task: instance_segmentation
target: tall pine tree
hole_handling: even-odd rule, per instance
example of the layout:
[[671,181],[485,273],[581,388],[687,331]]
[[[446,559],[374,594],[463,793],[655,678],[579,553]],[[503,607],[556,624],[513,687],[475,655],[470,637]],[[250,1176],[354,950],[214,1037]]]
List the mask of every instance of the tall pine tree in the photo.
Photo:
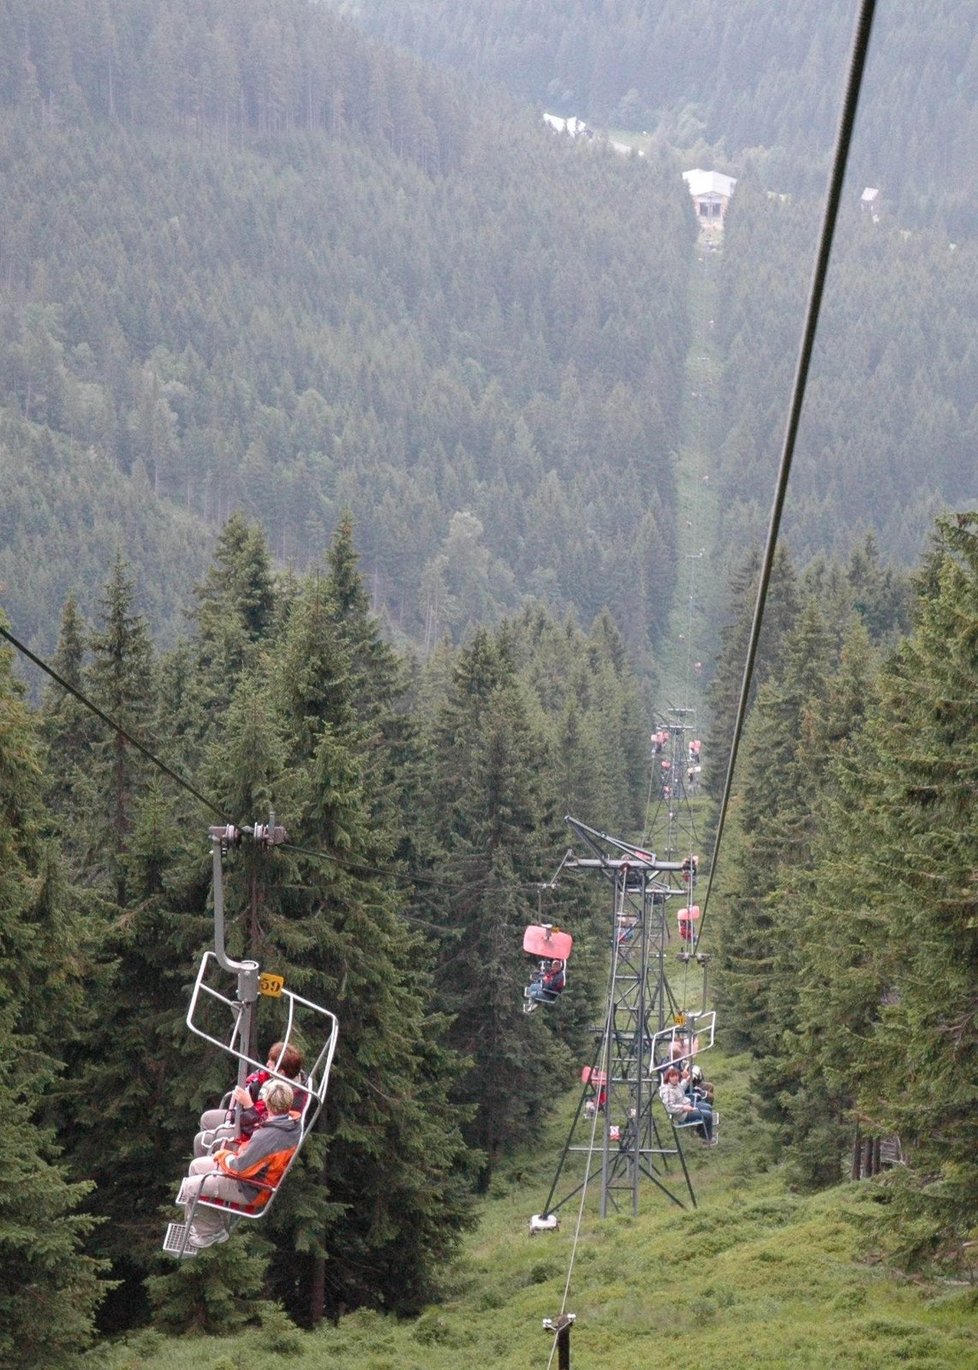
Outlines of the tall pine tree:
[[55,1054],[59,1034],[71,1029],[69,1003],[79,1004],[77,979],[83,935],[52,853],[45,843],[38,744],[20,690],[12,677],[9,650],[0,650],[0,989],[0,1086],[5,1102],[0,1119],[0,1152],[3,1156],[4,1181],[0,1188],[0,1358],[7,1363],[40,1368],[67,1366],[90,1341],[95,1313],[103,1293],[99,1286],[101,1263],[82,1253],[82,1243],[94,1221],[80,1210],[91,1183],[71,1181],[55,1147],[53,1130],[42,1124],[46,1095],[59,1069]]

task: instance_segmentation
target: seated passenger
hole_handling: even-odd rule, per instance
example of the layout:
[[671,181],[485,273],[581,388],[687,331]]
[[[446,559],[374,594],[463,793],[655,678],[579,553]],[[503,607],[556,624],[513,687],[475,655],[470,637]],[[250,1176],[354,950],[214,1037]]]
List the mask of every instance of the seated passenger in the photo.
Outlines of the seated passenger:
[[660,1085],[665,1081],[666,1072],[674,1066],[679,1072],[681,1084],[685,1090],[689,1076],[689,1059],[683,1059],[684,1053],[684,1046],[681,1038],[674,1038],[669,1045],[666,1057],[662,1060],[653,1064],[652,1070],[654,1076],[658,1076]]
[[592,1120],[596,1113],[604,1113],[607,1102],[607,1085],[601,1085],[595,1097],[588,1098],[585,1102],[584,1111],[585,1119]]
[[294,1099],[292,1087],[282,1081],[270,1080],[262,1088],[267,1114],[257,1126],[249,1141],[237,1153],[226,1150],[194,1159],[179,1191],[178,1202],[185,1204],[186,1222],[191,1223],[186,1249],[196,1251],[227,1240],[229,1229],[225,1215],[219,1210],[199,1204],[193,1207],[195,1197],[215,1198],[242,1205],[250,1205],[263,1194],[262,1187],[248,1181],[260,1181],[262,1185],[277,1186],[301,1138],[299,1117],[290,1112]]
[[555,959],[549,963],[549,967],[536,974],[527,989],[526,995],[531,1001],[539,1003],[550,1003],[562,992],[566,983],[566,978],[563,961]]
[[698,1065],[693,1065],[690,1072],[690,1078],[687,1085],[687,1093],[695,1100],[705,1101],[712,1109],[714,1097],[714,1085],[704,1079],[702,1068]]
[[672,1123],[681,1125],[695,1124],[697,1132],[708,1145],[712,1140],[712,1109],[704,1100],[692,1101],[686,1093],[677,1066],[668,1066],[665,1072],[665,1079],[658,1092]]
[[[262,1086],[270,1079],[272,1070],[296,1082],[302,1079],[302,1054],[294,1047],[276,1041],[269,1050],[265,1069],[253,1071],[246,1079],[243,1086],[234,1086],[229,1106],[205,1111],[198,1120],[200,1129],[194,1140],[194,1157],[204,1156],[219,1146],[226,1148],[243,1145],[266,1115],[265,1103],[261,1097]],[[300,1090],[296,1092],[294,1107],[301,1112],[306,1104],[305,1092]]]

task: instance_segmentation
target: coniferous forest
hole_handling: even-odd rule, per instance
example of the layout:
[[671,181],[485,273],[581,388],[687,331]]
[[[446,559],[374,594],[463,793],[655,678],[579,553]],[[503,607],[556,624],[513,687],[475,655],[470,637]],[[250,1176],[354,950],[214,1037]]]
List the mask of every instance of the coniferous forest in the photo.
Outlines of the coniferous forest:
[[[356,1317],[413,1320],[419,1345],[450,1340],[430,1311],[459,1293],[458,1258],[491,1203],[547,1139],[605,1008],[607,912],[583,882],[561,887],[552,917],[575,931],[574,975],[554,1009],[524,1015],[522,938],[567,847],[566,813],[640,842],[650,821],[650,727],[673,703],[660,682],[694,646],[677,634],[691,558],[706,566],[695,691],[706,752],[698,814],[704,875],[726,772],[835,107],[833,90],[848,38],[846,6],[686,3],[459,7],[450,0],[331,7],[302,0],[0,0],[0,624],[51,663],[56,681],[0,643],[0,1155],[0,1363],[63,1368],[150,1327],[161,1340],[245,1332],[285,1355],[299,1333]],[[764,1173],[793,1195],[834,1194],[883,1145],[899,1162],[872,1182],[859,1250],[881,1270],[972,1301],[978,1231],[975,809],[978,558],[974,165],[963,154],[975,121],[967,8],[945,0],[930,14],[897,0],[882,15],[755,668],[710,918],[710,987],[724,1051],[745,1083],[732,1133],[738,1186]],[[256,961],[338,1015],[342,1030],[325,1108],[268,1220],[191,1262],[165,1260],[159,1248],[199,1115],[228,1088],[228,1064],[186,1031],[187,994],[213,931],[211,841],[215,811],[242,825],[278,815],[288,842],[232,849],[226,860],[230,955]],[[681,169],[720,165],[739,177],[719,251],[700,243]],[[635,156],[545,129],[541,106],[643,134]],[[860,188],[885,187],[879,216],[859,209]],[[558,1277],[549,1255],[519,1285]],[[709,1294],[735,1324],[736,1295]]]
[[[374,47],[323,8],[286,1],[274,6],[60,6],[57,26],[33,5],[0,5],[0,43],[9,57],[1,82],[4,467],[9,491],[1,576],[11,589],[10,612],[48,646],[51,618],[80,569],[90,609],[116,530],[122,530],[154,617],[175,632],[186,586],[175,567],[203,568],[207,538],[236,507],[261,520],[276,557],[302,570],[319,555],[343,508],[353,512],[373,598],[397,631],[427,645],[518,608],[529,594],[591,619],[606,604],[625,623],[633,649],[647,650],[671,591],[676,403],[686,342],[683,296],[693,241],[683,187],[668,159],[652,167],[552,147],[530,115],[497,98],[487,119],[457,84]],[[41,553],[56,526],[62,551],[53,561]]]
[[[449,68],[461,69],[513,91],[522,99],[564,115],[578,115],[597,126],[654,132],[674,148],[693,149],[740,165],[751,154],[768,167],[772,189],[793,194],[821,194],[837,119],[844,67],[858,8],[841,0],[825,0],[816,7],[801,0],[766,6],[747,0],[551,0],[530,5],[521,0],[490,0],[475,8],[459,0],[342,0],[340,7],[356,15],[366,29]],[[974,148],[977,116],[971,96],[976,73],[972,9],[966,0],[936,0],[924,10],[912,0],[892,0],[876,9],[871,60],[851,170],[855,182],[884,187],[902,222],[917,229],[943,220],[953,236],[976,230]]]

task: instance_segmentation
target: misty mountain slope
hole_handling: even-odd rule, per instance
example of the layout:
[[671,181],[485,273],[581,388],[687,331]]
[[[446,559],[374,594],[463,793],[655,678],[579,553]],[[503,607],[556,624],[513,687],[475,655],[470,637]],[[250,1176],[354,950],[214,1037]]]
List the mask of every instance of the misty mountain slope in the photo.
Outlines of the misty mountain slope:
[[[714,337],[723,359],[716,461],[723,515],[721,543],[734,561],[765,534],[796,363],[855,6],[733,3],[615,0],[603,5],[497,1],[474,12],[451,0],[409,0],[394,7],[360,0],[357,21],[429,56],[493,77],[547,106],[649,129],[705,160],[725,154],[739,181],[727,220]],[[794,552],[804,560],[822,551],[845,556],[872,529],[884,554],[908,563],[918,555],[934,515],[947,506],[970,506],[978,495],[975,475],[978,304],[973,286],[978,182],[973,150],[978,138],[978,54],[970,5],[950,0],[926,8],[897,0],[878,8],[783,526]],[[858,209],[866,185],[881,190],[874,215]]]
[[[313,4],[131,6],[127,3],[44,9],[0,3],[0,29],[14,55],[0,70],[0,405],[80,459],[89,451],[158,500],[212,529],[236,506],[262,519],[278,557],[302,566],[321,552],[342,508],[351,508],[374,601],[406,635],[429,642],[539,595],[590,618],[610,603],[640,649],[657,630],[671,591],[675,423],[687,334],[685,296],[693,233],[683,186],[671,161],[632,161],[549,137],[529,114],[469,99],[458,83],[366,42],[351,25]],[[15,606],[49,635],[58,605]],[[128,548],[141,579],[157,557],[135,537]]]
[[[950,245],[943,234],[911,234],[884,218],[878,224],[849,202],[838,226],[784,512],[784,532],[794,552],[804,560],[820,551],[847,556],[864,528],[872,529],[884,553],[908,564],[919,555],[936,514],[946,507],[973,508],[978,497],[975,454],[978,443],[978,307],[975,244]],[[763,536],[772,499],[809,284],[811,253],[818,226],[818,206],[771,201],[755,184],[744,182],[729,216],[717,314],[718,340],[725,357],[720,399],[725,421],[717,456],[725,540]]]
[[[368,32],[402,44],[429,59],[499,83],[525,100],[600,124],[660,132],[672,145],[691,148],[701,139],[737,163],[748,150],[764,149],[769,184],[781,191],[820,194],[835,133],[857,5],[840,0],[786,0],[776,5],[740,0],[491,0],[474,7],[465,0],[347,0],[344,6]],[[955,234],[978,232],[978,178],[973,153],[978,135],[978,46],[974,41],[974,11],[968,0],[938,0],[923,7],[914,0],[893,0],[877,9],[852,161],[853,179],[883,187],[905,221],[918,228],[940,215]]]

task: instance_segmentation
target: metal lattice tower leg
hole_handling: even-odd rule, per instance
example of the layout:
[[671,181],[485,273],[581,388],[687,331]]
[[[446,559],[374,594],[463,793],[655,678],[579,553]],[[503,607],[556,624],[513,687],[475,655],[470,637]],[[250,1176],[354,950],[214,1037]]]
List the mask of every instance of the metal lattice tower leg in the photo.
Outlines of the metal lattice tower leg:
[[686,1207],[682,1194],[695,1207],[695,1197],[680,1143],[657,1101],[659,1078],[652,1056],[654,1042],[682,1013],[666,975],[668,932],[666,911],[669,898],[688,894],[687,873],[680,861],[658,861],[654,855],[590,829],[568,817],[568,821],[595,856],[569,859],[566,866],[598,869],[609,881],[613,895],[611,964],[605,1022],[596,1026],[593,1064],[583,1072],[584,1087],[543,1213],[551,1214],[580,1193],[584,1185],[600,1180],[600,1216],[627,1208],[636,1214],[644,1179],[678,1205]]

